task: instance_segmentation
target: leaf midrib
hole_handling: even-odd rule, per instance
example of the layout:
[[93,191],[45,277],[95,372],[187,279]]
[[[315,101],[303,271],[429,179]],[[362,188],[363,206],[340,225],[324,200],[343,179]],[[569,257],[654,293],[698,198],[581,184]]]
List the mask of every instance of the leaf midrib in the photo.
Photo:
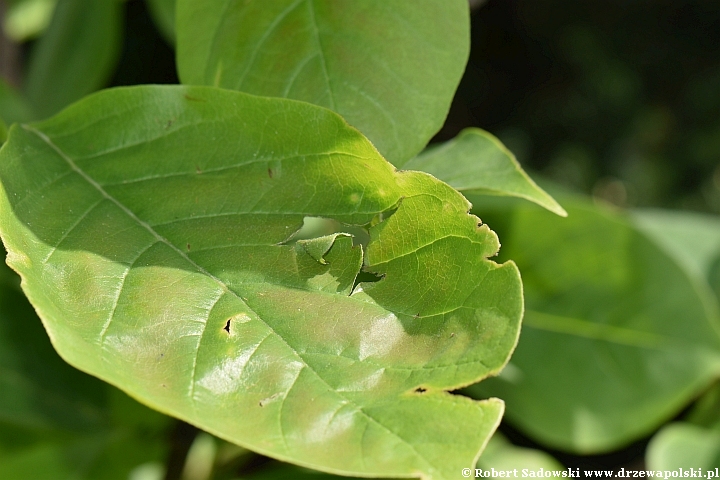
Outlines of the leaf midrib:
[[[328,390],[355,407],[357,411],[370,421],[374,423],[399,440],[414,452],[418,459],[428,467],[429,471],[437,471],[417,450],[414,445],[370,415],[359,405],[331,387],[325,380],[304,358],[295,348],[290,345],[282,335],[278,334],[276,330],[251,308],[240,295],[230,288],[221,280],[188,257],[183,251],[159,234],[147,223],[138,217],[126,206],[106,192],[101,185],[76,165],[74,161],[67,155],[46,135],[42,132],[29,125],[23,124],[22,127],[27,131],[36,135],[43,141],[75,171],[104,197],[112,202],[134,221],[149,232],[156,240],[168,246],[202,274],[213,280],[226,293],[233,295],[241,302],[278,338],[302,361],[304,368],[308,368],[325,386]],[[287,455],[291,455],[289,449]]]

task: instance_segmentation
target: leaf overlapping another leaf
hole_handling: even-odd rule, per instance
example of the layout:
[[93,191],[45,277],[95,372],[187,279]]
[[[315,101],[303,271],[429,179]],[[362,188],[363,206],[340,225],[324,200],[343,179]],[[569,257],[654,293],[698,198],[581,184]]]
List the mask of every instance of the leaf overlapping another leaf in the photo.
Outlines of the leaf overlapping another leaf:
[[[500,265],[486,259],[499,249],[496,235],[467,212],[470,205],[459,193],[425,173],[395,171],[363,136],[331,111],[301,102],[258,97],[206,87],[140,87],[103,92],[88,98],[42,124],[14,126],[0,156],[0,177],[3,189],[0,229],[9,252],[8,263],[23,276],[23,286],[62,356],[72,364],[122,388],[145,403],[261,453],[306,466],[344,474],[454,478],[463,467],[471,466],[499,421],[503,407],[497,399],[477,402],[445,392],[495,374],[505,363],[516,343],[522,311],[521,285],[516,267],[510,262]],[[345,234],[288,244],[306,216],[327,217],[351,225],[372,225],[366,255]],[[361,263],[383,280],[352,288]]]
[[396,165],[404,163],[420,151],[443,124],[468,59],[470,34],[467,0],[392,2],[381,0],[336,0],[332,1],[300,0],[251,1],[247,2],[179,0],[177,4],[177,60],[179,77],[184,84],[219,86],[258,95],[297,99],[325,107],[337,112],[370,139],[387,160]]
[[[556,194],[570,214],[565,220],[528,204],[502,199],[482,207],[507,243],[503,253],[514,259],[522,270],[527,306],[521,341],[509,367],[498,377],[470,388],[478,396],[497,395],[507,401],[507,418],[524,431],[545,444],[580,453],[599,453],[619,448],[653,431],[688,404],[720,375],[720,327],[717,301],[690,261],[671,253],[677,236],[670,227],[664,233],[675,240],[662,244],[659,225],[646,216],[643,228],[638,227],[638,215],[629,216],[594,204],[575,195]],[[714,245],[705,238],[703,249],[698,248],[696,263],[703,266],[713,258]]]

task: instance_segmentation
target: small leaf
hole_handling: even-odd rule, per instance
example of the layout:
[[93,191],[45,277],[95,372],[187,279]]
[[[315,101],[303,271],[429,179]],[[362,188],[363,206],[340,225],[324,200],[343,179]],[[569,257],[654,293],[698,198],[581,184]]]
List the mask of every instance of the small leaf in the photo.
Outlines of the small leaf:
[[506,471],[526,469],[536,471],[543,469],[546,471],[562,471],[564,468],[556,459],[544,451],[516,446],[509,442],[505,437],[498,433],[496,433],[489,442],[478,462],[477,467],[487,471],[493,469],[500,471]]
[[7,37],[18,43],[21,43],[34,38],[41,34],[49,25],[57,0],[20,0],[18,1],[10,2],[3,23],[3,30]]
[[[119,387],[149,405],[194,424],[218,436],[275,458],[334,473],[450,479],[474,461],[498,423],[504,406],[497,398],[479,402],[445,392],[494,374],[504,365],[516,343],[522,311],[521,283],[514,263],[499,265],[486,259],[498,252],[497,236],[468,211],[469,203],[452,188],[421,172],[396,172],[362,135],[329,110],[305,103],[204,87],[142,87],[107,91],[91,96],[44,123],[13,127],[0,155],[0,177],[3,187],[0,229],[9,251],[8,263],[24,277],[23,287],[43,319],[56,347],[68,362]],[[331,218],[348,225],[372,226],[363,268],[385,276],[379,282],[360,284],[348,295],[360,266],[361,251],[346,235],[286,244],[307,217]]]
[[552,447],[582,453],[596,453],[616,449],[647,434],[681,410],[720,374],[720,347],[718,310],[715,298],[681,267],[676,261],[635,226],[628,217],[566,194],[559,197],[570,213],[566,220],[517,201],[511,205],[481,206],[484,219],[500,232],[504,241],[503,254],[516,260],[522,272],[527,305],[521,340],[510,364],[499,376],[471,388],[475,396],[498,395],[507,402],[507,419],[532,437]]
[[439,2],[388,2],[384,0],[336,0],[329,2],[310,0],[278,0],[271,2],[251,2],[179,0],[177,6],[177,59],[180,80],[187,84],[219,86],[259,95],[298,99],[332,109],[365,134],[388,160],[397,165],[404,163],[422,149],[443,124],[467,61],[469,46],[469,8],[466,0],[446,0]]
[[648,446],[646,456],[647,468],[657,470],[699,469],[706,471],[711,471],[720,466],[720,431],[703,428],[695,425],[684,423],[671,423],[660,430],[651,440]]
[[38,117],[43,118],[53,114],[69,104],[102,87],[113,72],[120,53],[122,14],[123,2],[116,0],[59,0],[50,25],[45,33],[35,44],[30,58],[24,90]]
[[469,128],[462,131],[456,138],[441,145],[431,147],[402,166],[403,169],[424,171],[433,175],[467,195],[495,195],[520,197],[535,203],[561,216],[567,216],[566,212],[552,197],[539,187],[535,183],[520,166],[515,157],[497,138],[485,131],[475,128]]

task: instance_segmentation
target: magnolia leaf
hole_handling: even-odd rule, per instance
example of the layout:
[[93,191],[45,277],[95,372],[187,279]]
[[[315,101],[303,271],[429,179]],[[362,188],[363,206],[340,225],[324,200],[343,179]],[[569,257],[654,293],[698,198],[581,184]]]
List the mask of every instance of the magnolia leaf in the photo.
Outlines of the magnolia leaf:
[[179,0],[177,4],[177,58],[179,77],[183,83],[224,87],[259,95],[298,99],[329,108],[337,112],[366,135],[390,162],[400,165],[418,153],[443,124],[466,64],[469,50],[469,12],[467,0],[454,0],[411,2],[388,2],[384,0],[336,0],[332,1],[290,0],[236,2],[231,0],[215,1]]
[[44,35],[35,44],[30,59],[24,87],[25,92],[38,117],[43,118],[53,114],[69,104],[102,87],[112,74],[120,54],[123,2],[119,0],[58,0],[51,23]]
[[672,423],[662,428],[650,441],[646,454],[646,460],[648,468],[654,470],[701,469],[708,471],[720,467],[720,431],[709,429],[686,423]]
[[[455,479],[461,468],[471,466],[498,423],[504,406],[497,398],[479,402],[445,392],[499,372],[516,344],[523,307],[519,273],[512,262],[499,265],[487,259],[498,251],[497,235],[470,214],[468,201],[447,185],[422,172],[397,172],[357,130],[331,111],[303,102],[261,97],[207,87],[152,87],[109,90],[89,97],[44,123],[13,127],[0,155],[1,204],[0,231],[9,252],[8,263],[22,275],[24,288],[60,354],[73,365],[118,386],[146,404],[187,421],[229,441],[275,458],[334,473],[368,476],[423,476],[427,478]],[[291,237],[307,216],[331,218],[348,225],[372,225],[362,268],[383,278],[353,286],[363,251],[344,235],[292,244]]]
[[565,210],[548,194],[535,183],[520,166],[515,157],[497,138],[485,131],[475,128],[469,128],[462,131],[456,138],[441,145],[429,148],[421,154],[402,165],[403,169],[424,171],[440,179],[467,195],[495,195],[520,197],[535,203],[560,216],[567,216]]
[[677,413],[720,375],[720,344],[717,305],[712,294],[625,216],[573,196],[558,195],[570,215],[564,220],[525,202],[515,202],[511,205],[483,205],[483,216],[504,238],[503,254],[514,259],[522,271],[527,305],[521,340],[512,361],[498,377],[471,388],[474,396],[499,395],[507,402],[507,418],[521,430],[547,445],[579,453],[597,453],[615,449],[646,435]]

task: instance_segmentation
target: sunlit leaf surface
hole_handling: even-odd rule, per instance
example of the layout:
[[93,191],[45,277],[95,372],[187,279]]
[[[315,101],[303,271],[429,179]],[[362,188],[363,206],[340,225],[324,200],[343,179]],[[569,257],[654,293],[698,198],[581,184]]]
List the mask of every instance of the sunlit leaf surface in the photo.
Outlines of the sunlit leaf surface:
[[[497,399],[478,402],[446,392],[498,372],[516,344],[522,310],[521,283],[513,263],[499,265],[487,259],[499,249],[496,235],[467,211],[470,205],[459,193],[425,173],[396,171],[359,132],[331,111],[302,102],[260,97],[206,87],[142,87],[107,91],[90,97],[44,123],[14,126],[0,154],[0,177],[3,187],[0,224],[10,264],[24,279],[23,286],[62,356],[72,364],[118,386],[149,405],[197,425],[221,437],[273,457],[335,473],[456,478],[461,468],[471,466],[499,421],[504,405]],[[293,243],[291,237],[307,216],[332,218],[346,224],[370,226],[367,251],[343,233]],[[360,266],[382,278],[376,282],[354,285]]]
[[515,157],[497,138],[485,131],[475,128],[464,129],[455,139],[430,148],[401,166],[403,169],[418,170],[430,173],[467,195],[491,195],[520,197],[535,203],[561,216],[567,215],[564,209],[548,194],[535,183],[520,166]]
[[467,0],[455,0],[408,2],[377,0],[285,0],[240,2],[229,0],[213,1],[179,0],[177,4],[177,57],[179,76],[183,83],[225,87],[259,95],[293,98],[324,106],[337,112],[366,135],[390,162],[399,165],[418,153],[443,124],[466,64],[469,48],[469,20]]

